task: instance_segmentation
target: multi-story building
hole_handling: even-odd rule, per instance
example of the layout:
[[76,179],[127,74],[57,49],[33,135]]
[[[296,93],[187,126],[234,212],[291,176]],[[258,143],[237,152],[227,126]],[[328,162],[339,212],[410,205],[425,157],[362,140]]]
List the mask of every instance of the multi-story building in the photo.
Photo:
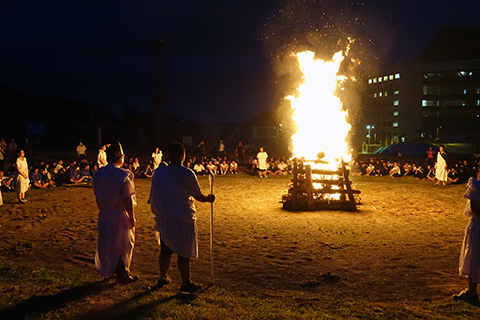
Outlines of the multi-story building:
[[413,63],[387,66],[368,78],[368,88],[364,104],[365,144],[381,146],[404,141],[425,140],[447,142],[465,142],[465,137],[480,134],[480,29],[454,28],[442,28],[440,31]]

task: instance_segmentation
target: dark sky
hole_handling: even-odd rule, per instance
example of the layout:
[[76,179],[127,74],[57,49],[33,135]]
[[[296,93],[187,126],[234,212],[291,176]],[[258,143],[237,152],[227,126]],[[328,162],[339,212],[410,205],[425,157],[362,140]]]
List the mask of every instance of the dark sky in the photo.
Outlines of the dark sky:
[[312,31],[334,37],[339,33],[331,30],[342,29],[343,34],[355,34],[366,54],[365,59],[380,63],[413,60],[442,26],[457,26],[480,27],[480,0],[445,1],[441,0],[403,1],[378,0],[365,2],[325,1],[287,1],[255,0],[231,1],[226,0],[192,1],[165,0],[139,1],[12,0],[0,2],[0,79],[23,91],[52,95],[62,95],[91,102],[111,105],[118,110],[126,105],[141,108],[153,108],[153,97],[155,90],[154,60],[148,44],[153,37],[162,36],[167,40],[163,58],[163,88],[167,97],[166,111],[183,115],[188,119],[223,121],[243,121],[276,105],[275,91],[277,84],[270,58],[292,41]]

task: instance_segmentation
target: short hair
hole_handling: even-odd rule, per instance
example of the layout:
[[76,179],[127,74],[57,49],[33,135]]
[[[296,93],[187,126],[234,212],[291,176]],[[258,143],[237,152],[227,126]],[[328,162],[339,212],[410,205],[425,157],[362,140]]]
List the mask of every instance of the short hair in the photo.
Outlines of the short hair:
[[172,142],[168,147],[167,151],[171,161],[180,160],[183,155],[184,155],[185,151],[184,145],[178,142]]
[[124,156],[122,146],[119,141],[115,141],[108,146],[106,150],[107,160],[108,163],[113,163],[117,162],[120,158]]

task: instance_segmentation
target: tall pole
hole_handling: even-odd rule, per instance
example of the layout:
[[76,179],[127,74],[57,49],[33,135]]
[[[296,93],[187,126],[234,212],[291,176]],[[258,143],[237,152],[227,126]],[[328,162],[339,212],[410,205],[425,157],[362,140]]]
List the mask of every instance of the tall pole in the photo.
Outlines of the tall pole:
[[[214,261],[213,240],[213,227],[214,227],[213,223],[214,219],[213,212],[213,201],[211,204],[210,225],[210,250],[211,270],[211,274],[212,282],[213,284],[215,280],[214,273]],[[210,174],[209,176],[210,186],[210,194],[213,194],[214,174]]]

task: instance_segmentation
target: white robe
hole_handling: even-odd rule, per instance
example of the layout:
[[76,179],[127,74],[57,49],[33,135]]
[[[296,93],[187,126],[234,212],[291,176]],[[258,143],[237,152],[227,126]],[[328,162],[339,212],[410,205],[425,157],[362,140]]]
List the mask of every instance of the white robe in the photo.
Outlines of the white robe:
[[[18,172],[16,173],[15,186],[15,191],[18,193],[25,193],[28,189],[30,183],[28,171],[28,164],[26,158],[21,159],[17,157],[16,164]],[[19,172],[22,172],[27,178],[24,178]]]
[[151,206],[152,211],[155,215],[155,231],[158,232],[162,242],[180,256],[187,258],[198,257],[197,227],[196,224],[196,210],[193,197],[202,194],[195,174],[192,170],[186,167],[178,165],[169,166],[163,161],[155,171],[152,180],[151,190],[149,202]]
[[436,179],[440,181],[447,181],[448,176],[448,172],[446,168],[445,168],[447,164],[445,160],[441,155],[439,151],[437,154],[436,173]]
[[129,270],[132,257],[135,239],[134,230],[129,228],[129,220],[128,215],[123,206],[123,202],[124,198],[131,197],[135,205],[135,192],[132,173],[126,169],[115,167],[113,163],[99,169],[93,179],[94,191],[99,206],[98,225],[98,236],[97,249],[95,257],[95,265],[100,274],[104,277],[108,277],[112,276],[120,258],[128,272]]
[[480,181],[472,177],[467,184],[467,188],[464,197],[468,198],[464,213],[470,219],[467,225],[461,249],[459,263],[459,274],[462,276],[468,276],[476,283],[480,283],[480,217],[475,216],[471,208],[471,201],[474,201],[480,208]]

